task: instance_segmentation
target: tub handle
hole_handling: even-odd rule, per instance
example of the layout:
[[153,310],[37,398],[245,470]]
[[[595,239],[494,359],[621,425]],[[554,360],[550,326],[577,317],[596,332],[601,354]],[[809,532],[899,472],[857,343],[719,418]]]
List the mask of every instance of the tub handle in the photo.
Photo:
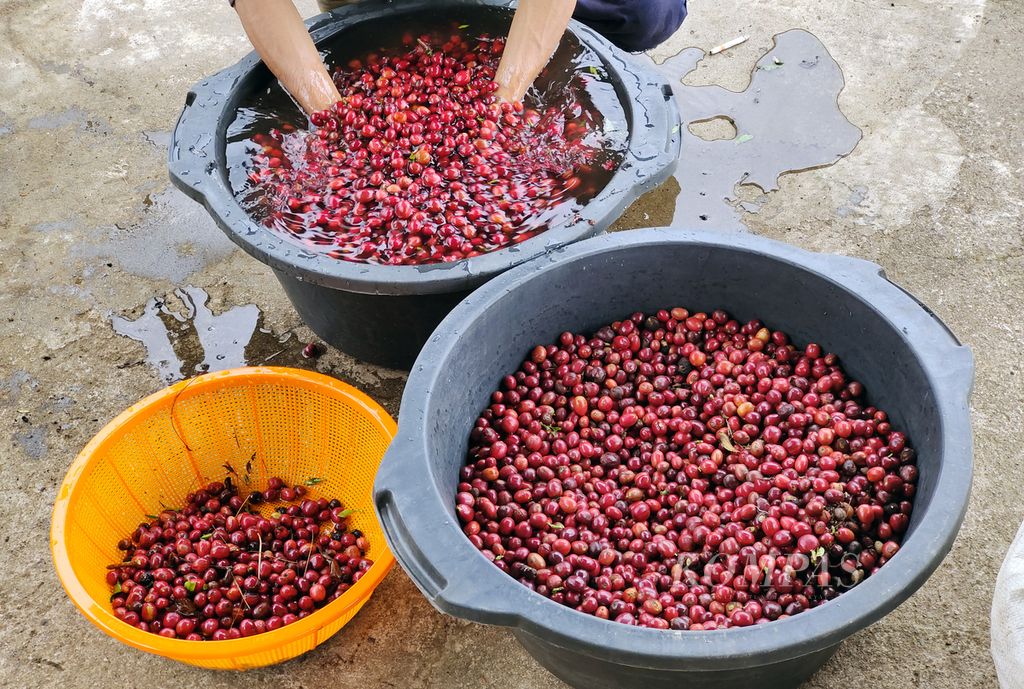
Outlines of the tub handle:
[[852,277],[861,279],[863,287],[857,292],[873,301],[893,300],[892,291],[881,292],[876,288],[880,279],[886,285],[896,288],[900,294],[910,299],[924,314],[908,324],[920,328],[933,324],[939,327],[946,337],[946,341],[940,336],[932,339],[926,350],[935,368],[943,378],[949,380],[961,396],[962,401],[967,404],[973,385],[974,362],[972,349],[962,342],[943,320],[926,304],[902,286],[888,277],[884,269],[876,263],[862,259],[842,255],[813,253],[826,272],[834,273],[837,267]]
[[952,383],[958,391],[965,406],[969,406],[969,399],[973,389],[974,377],[974,361],[973,352],[969,346],[963,344],[957,336],[942,319],[937,316],[931,308],[912,293],[886,276],[884,269],[880,269],[879,275],[888,282],[912,300],[948,335],[954,346],[946,355],[945,375]]
[[883,268],[879,267],[879,275],[892,285],[897,288],[916,303],[946,332],[957,347],[963,347],[964,345],[957,336],[944,321],[940,319],[930,307],[916,296],[901,285],[888,277]]
[[660,90],[662,98],[648,101],[648,107],[651,111],[651,123],[653,127],[644,133],[644,142],[664,142],[652,145],[653,158],[643,163],[655,172],[648,184],[653,187],[662,182],[674,173],[680,154],[682,136],[681,132],[682,126],[681,116],[672,86],[661,74],[650,70],[641,69],[639,65],[634,65],[635,69],[648,79],[647,87]]
[[[197,91],[189,90],[186,96],[185,103],[172,133],[170,144],[168,148],[168,168],[172,179],[178,187],[194,198],[200,196],[197,190],[194,194],[192,190],[197,188],[192,184],[194,162],[194,154],[182,143],[185,138],[196,133],[192,120],[195,117],[191,111],[197,97]],[[202,177],[196,174],[197,180]]]
[[682,121],[672,86],[668,82],[661,85],[661,91],[666,104],[665,116],[668,135],[665,139],[664,153],[670,156],[673,161],[679,158],[680,150]]
[[450,528],[450,523],[458,519],[446,510],[429,482],[411,483],[410,478],[415,472],[408,470],[415,460],[403,456],[402,448],[408,444],[396,438],[392,443],[378,471],[374,486],[374,505],[388,544],[402,568],[421,592],[435,608],[445,613],[481,623],[515,626],[520,622],[520,612],[525,604],[521,596],[529,591],[524,587],[509,587],[507,576],[476,551],[459,528]]
[[202,202],[212,189],[208,183],[219,181],[219,177],[214,174],[217,169],[217,153],[215,143],[216,134],[220,126],[221,100],[234,84],[234,68],[229,68],[193,86],[187,93],[184,106],[173,131],[168,149],[168,168],[171,180],[176,186],[193,199]]
[[444,578],[427,562],[418,548],[396,505],[393,493],[385,489],[376,495],[375,506],[388,544],[409,577],[425,596],[432,601],[436,600],[447,584]]
[[848,256],[838,255],[819,254],[837,262],[854,273],[863,275],[870,279],[881,278],[915,302],[949,337],[955,347],[965,348],[962,342],[943,320],[939,318],[929,306],[901,285],[889,278],[884,268],[876,263],[866,260]]

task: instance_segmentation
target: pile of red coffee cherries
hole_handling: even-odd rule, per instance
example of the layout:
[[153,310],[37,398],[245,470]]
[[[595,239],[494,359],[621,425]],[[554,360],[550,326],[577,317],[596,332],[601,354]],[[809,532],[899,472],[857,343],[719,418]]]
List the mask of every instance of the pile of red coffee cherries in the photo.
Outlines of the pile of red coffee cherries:
[[627,624],[674,630],[709,630],[760,624],[794,615],[830,600],[874,573],[897,553],[910,517],[918,472],[914,452],[882,411],[864,402],[864,387],[844,374],[835,355],[812,343],[801,349],[757,320],[742,324],[723,311],[693,313],[678,307],[651,315],[636,313],[589,336],[565,332],[555,344],[537,346],[516,373],[506,376],[472,431],[467,465],[461,470],[455,510],[469,539],[494,564],[539,594],[583,612]]
[[[352,511],[334,500],[304,498],[307,489],[300,484],[290,488],[279,478],[270,478],[265,491],[252,491],[243,499],[229,476],[224,482],[214,482],[187,496],[184,509],[163,511],[148,523],[140,524],[130,538],[119,541],[118,548],[125,552],[124,562],[110,566],[106,579],[112,589],[111,602],[116,617],[138,628],[170,638],[193,640],[222,640],[240,638],[275,630],[305,617],[342,595],[374,564],[365,556],[369,545],[360,531],[345,528]],[[279,502],[296,504],[278,506],[269,518],[248,510],[250,506]]]
[[601,143],[592,136],[598,115],[584,111],[579,102],[541,112],[496,99],[495,72],[505,43],[483,36],[470,39],[457,32],[442,43],[428,35],[406,38],[411,47],[401,55],[371,55],[334,76],[343,99],[331,109],[311,116],[316,132],[272,131],[252,139],[263,148],[253,156],[250,180],[271,208],[266,221],[312,244],[325,245],[334,258],[388,264],[417,264],[452,261],[475,256],[528,238],[546,229],[544,213],[578,190]]

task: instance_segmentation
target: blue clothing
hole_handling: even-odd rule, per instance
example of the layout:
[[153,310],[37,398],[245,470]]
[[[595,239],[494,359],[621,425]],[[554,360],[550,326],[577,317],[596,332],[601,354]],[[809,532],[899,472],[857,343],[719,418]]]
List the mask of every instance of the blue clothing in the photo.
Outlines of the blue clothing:
[[686,0],[578,0],[573,18],[589,26],[626,51],[637,52],[653,48],[668,39],[681,25],[686,15]]
[[[678,29],[686,16],[686,0],[578,0],[573,18],[589,26],[626,51],[637,52],[652,48],[662,43]],[[321,10],[326,11],[359,0],[318,0]]]

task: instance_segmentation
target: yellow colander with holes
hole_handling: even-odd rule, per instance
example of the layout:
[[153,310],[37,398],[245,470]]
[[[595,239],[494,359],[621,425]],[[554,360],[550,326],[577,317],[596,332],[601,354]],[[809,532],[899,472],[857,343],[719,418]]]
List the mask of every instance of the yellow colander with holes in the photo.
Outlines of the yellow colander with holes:
[[[274,664],[305,653],[334,634],[357,613],[394,563],[372,505],[372,487],[377,468],[394,434],[396,424],[376,402],[347,384],[320,374],[289,368],[257,367],[215,372],[173,385],[128,408],[106,426],[84,448],[66,474],[54,506],[51,529],[51,549],[57,572],[70,598],[91,622],[113,637],[135,648],[193,665],[217,669],[246,669]],[[110,590],[105,580],[107,566],[123,559],[116,543],[163,508],[181,508],[187,494],[206,482],[224,480],[231,466],[240,493],[265,487],[267,478],[277,475],[290,485],[307,484],[310,497],[335,498],[356,511],[350,518],[350,528],[361,530],[371,543],[367,555],[375,564],[341,597],[297,622],[263,634],[223,641],[190,641],[166,638],[138,629],[116,618],[109,603]]]

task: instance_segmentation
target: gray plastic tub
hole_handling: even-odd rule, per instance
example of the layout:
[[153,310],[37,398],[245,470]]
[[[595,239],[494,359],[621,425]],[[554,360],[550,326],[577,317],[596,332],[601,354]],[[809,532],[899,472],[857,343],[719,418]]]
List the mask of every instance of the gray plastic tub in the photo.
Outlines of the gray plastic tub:
[[[671,228],[620,233],[587,240],[522,265],[486,284],[453,310],[423,348],[405,388],[398,432],[380,467],[374,488],[375,504],[389,543],[401,565],[436,609],[477,622],[509,627],[535,659],[561,679],[580,689],[699,687],[703,689],[793,688],[805,680],[833,654],[840,641],[890,612],[926,581],[951,547],[966,510],[972,473],[972,443],[968,404],[973,368],[972,355],[924,305],[886,279],[879,266],[859,259],[813,253],[753,236],[694,233]],[[759,318],[803,344],[813,340],[838,355],[849,374],[864,383],[871,401],[889,412],[894,426],[906,431],[917,452],[920,475],[912,521],[899,553],[874,576],[825,605],[767,625],[707,632],[676,632],[633,627],[582,614],[530,591],[486,561],[463,534],[454,513],[455,491],[471,428],[503,375],[516,369],[534,344],[553,342],[563,330],[588,331],[639,310],[647,312],[676,306],[707,310],[723,307],[740,320]]]
[[[596,53],[611,77],[624,110],[629,131],[628,151],[606,187],[584,206],[573,221],[563,222],[524,242],[471,259],[427,266],[387,266],[338,260],[322,255],[252,220],[236,200],[229,183],[226,156],[226,134],[240,103],[249,95],[272,86],[274,79],[255,53],[192,87],[172,137],[168,166],[173,183],[204,206],[229,238],[250,254],[271,267],[302,319],[326,342],[367,362],[408,369],[426,338],[450,309],[472,290],[512,266],[569,243],[604,232],[638,196],[666,180],[680,152],[679,115],[670,86],[663,76],[635,61],[591,29],[575,21],[569,26],[573,37]],[[392,19],[395,33],[416,25],[417,18],[439,16],[469,16],[483,5],[504,13],[511,21],[510,1],[473,2],[413,0],[399,3],[369,0],[314,17],[307,25],[316,43],[327,49],[343,40],[346,32],[359,32],[367,22]]]

